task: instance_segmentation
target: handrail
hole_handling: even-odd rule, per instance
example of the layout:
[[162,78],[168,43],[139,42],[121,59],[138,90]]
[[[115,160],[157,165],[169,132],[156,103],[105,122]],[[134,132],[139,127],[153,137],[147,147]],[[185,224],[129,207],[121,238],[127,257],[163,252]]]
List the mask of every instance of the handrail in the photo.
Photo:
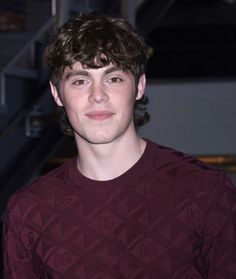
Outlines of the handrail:
[[[8,63],[7,65],[3,67],[0,71],[0,113],[7,113],[6,94],[6,89],[5,74],[11,74],[18,77],[20,72],[17,73],[15,65],[27,52],[29,49],[31,50],[35,43],[37,39],[50,29],[54,25],[55,29],[67,20],[69,16],[70,7],[71,5],[70,0],[51,0],[51,17],[29,41],[25,45]],[[31,78],[35,76],[34,70],[25,71],[23,75],[26,77]]]
[[36,33],[25,45],[8,63],[8,64],[3,67],[0,72],[0,113],[4,113],[7,111],[6,96],[5,79],[5,75],[11,73],[11,67],[13,67],[23,56],[27,54],[27,51],[33,47],[35,42],[44,34],[51,28],[55,25],[56,21],[56,17],[52,16]]
[[51,17],[38,31],[25,45],[19,52],[18,54],[11,59],[7,65],[3,68],[2,72],[8,73],[7,72],[7,70],[19,60],[27,51],[36,41],[38,38],[42,36],[45,32],[49,30],[51,26],[55,23],[55,18],[53,17]]

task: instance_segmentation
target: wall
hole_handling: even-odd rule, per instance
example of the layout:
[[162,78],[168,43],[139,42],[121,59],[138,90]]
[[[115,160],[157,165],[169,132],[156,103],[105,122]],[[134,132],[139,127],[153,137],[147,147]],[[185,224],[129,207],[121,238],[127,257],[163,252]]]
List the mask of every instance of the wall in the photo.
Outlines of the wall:
[[[149,82],[146,92],[149,98],[148,110],[151,115],[151,121],[139,130],[139,134],[144,137],[147,137],[159,143],[176,149],[189,154],[198,155],[236,155],[236,81],[226,81],[220,80],[218,81],[172,82]],[[236,173],[232,172],[228,174],[236,187]]]
[[173,82],[169,83],[161,82],[152,82],[147,86],[146,93],[149,97],[149,101],[148,110],[151,115],[151,121],[140,129],[139,133],[144,137],[148,137],[161,144],[169,146],[190,154],[199,155],[236,155],[236,80],[234,81],[213,81],[179,82]]

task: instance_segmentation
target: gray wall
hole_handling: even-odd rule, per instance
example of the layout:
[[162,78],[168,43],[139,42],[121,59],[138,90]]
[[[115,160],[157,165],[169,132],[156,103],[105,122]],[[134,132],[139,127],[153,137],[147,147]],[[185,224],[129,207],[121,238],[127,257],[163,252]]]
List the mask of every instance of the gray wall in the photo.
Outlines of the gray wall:
[[[151,115],[151,121],[139,130],[141,136],[150,138],[160,144],[168,146],[189,154],[198,155],[236,155],[236,81],[222,81],[174,82],[150,82],[146,90],[149,100],[148,110]],[[234,184],[236,187],[236,173],[228,173]]]
[[179,82],[149,82],[146,91],[150,101],[148,106],[148,110],[151,115],[151,121],[139,130],[140,135],[151,139],[161,144],[169,146],[189,154],[200,155],[236,155],[236,80],[234,81],[213,81]]

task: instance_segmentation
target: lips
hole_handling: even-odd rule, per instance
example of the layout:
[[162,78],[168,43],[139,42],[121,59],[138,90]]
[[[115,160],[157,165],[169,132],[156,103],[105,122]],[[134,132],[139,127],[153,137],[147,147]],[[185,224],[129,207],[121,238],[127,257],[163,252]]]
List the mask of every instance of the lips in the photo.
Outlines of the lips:
[[108,119],[112,117],[114,113],[113,113],[109,111],[94,111],[86,113],[86,116],[91,119],[94,120],[103,120]]

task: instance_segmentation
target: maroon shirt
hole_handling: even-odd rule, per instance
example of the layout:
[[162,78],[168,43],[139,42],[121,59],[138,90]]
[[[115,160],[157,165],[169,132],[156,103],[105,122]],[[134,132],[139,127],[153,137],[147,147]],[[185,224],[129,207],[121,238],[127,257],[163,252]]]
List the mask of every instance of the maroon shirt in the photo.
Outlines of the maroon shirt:
[[146,149],[142,157],[134,166],[121,176],[110,181],[95,181],[82,176],[76,168],[76,160],[73,159],[14,194],[9,201],[5,218],[5,278],[24,279],[46,278],[65,279],[194,279],[206,278],[213,279],[236,279],[236,190],[222,172],[211,169],[193,158],[163,147],[148,141]]

